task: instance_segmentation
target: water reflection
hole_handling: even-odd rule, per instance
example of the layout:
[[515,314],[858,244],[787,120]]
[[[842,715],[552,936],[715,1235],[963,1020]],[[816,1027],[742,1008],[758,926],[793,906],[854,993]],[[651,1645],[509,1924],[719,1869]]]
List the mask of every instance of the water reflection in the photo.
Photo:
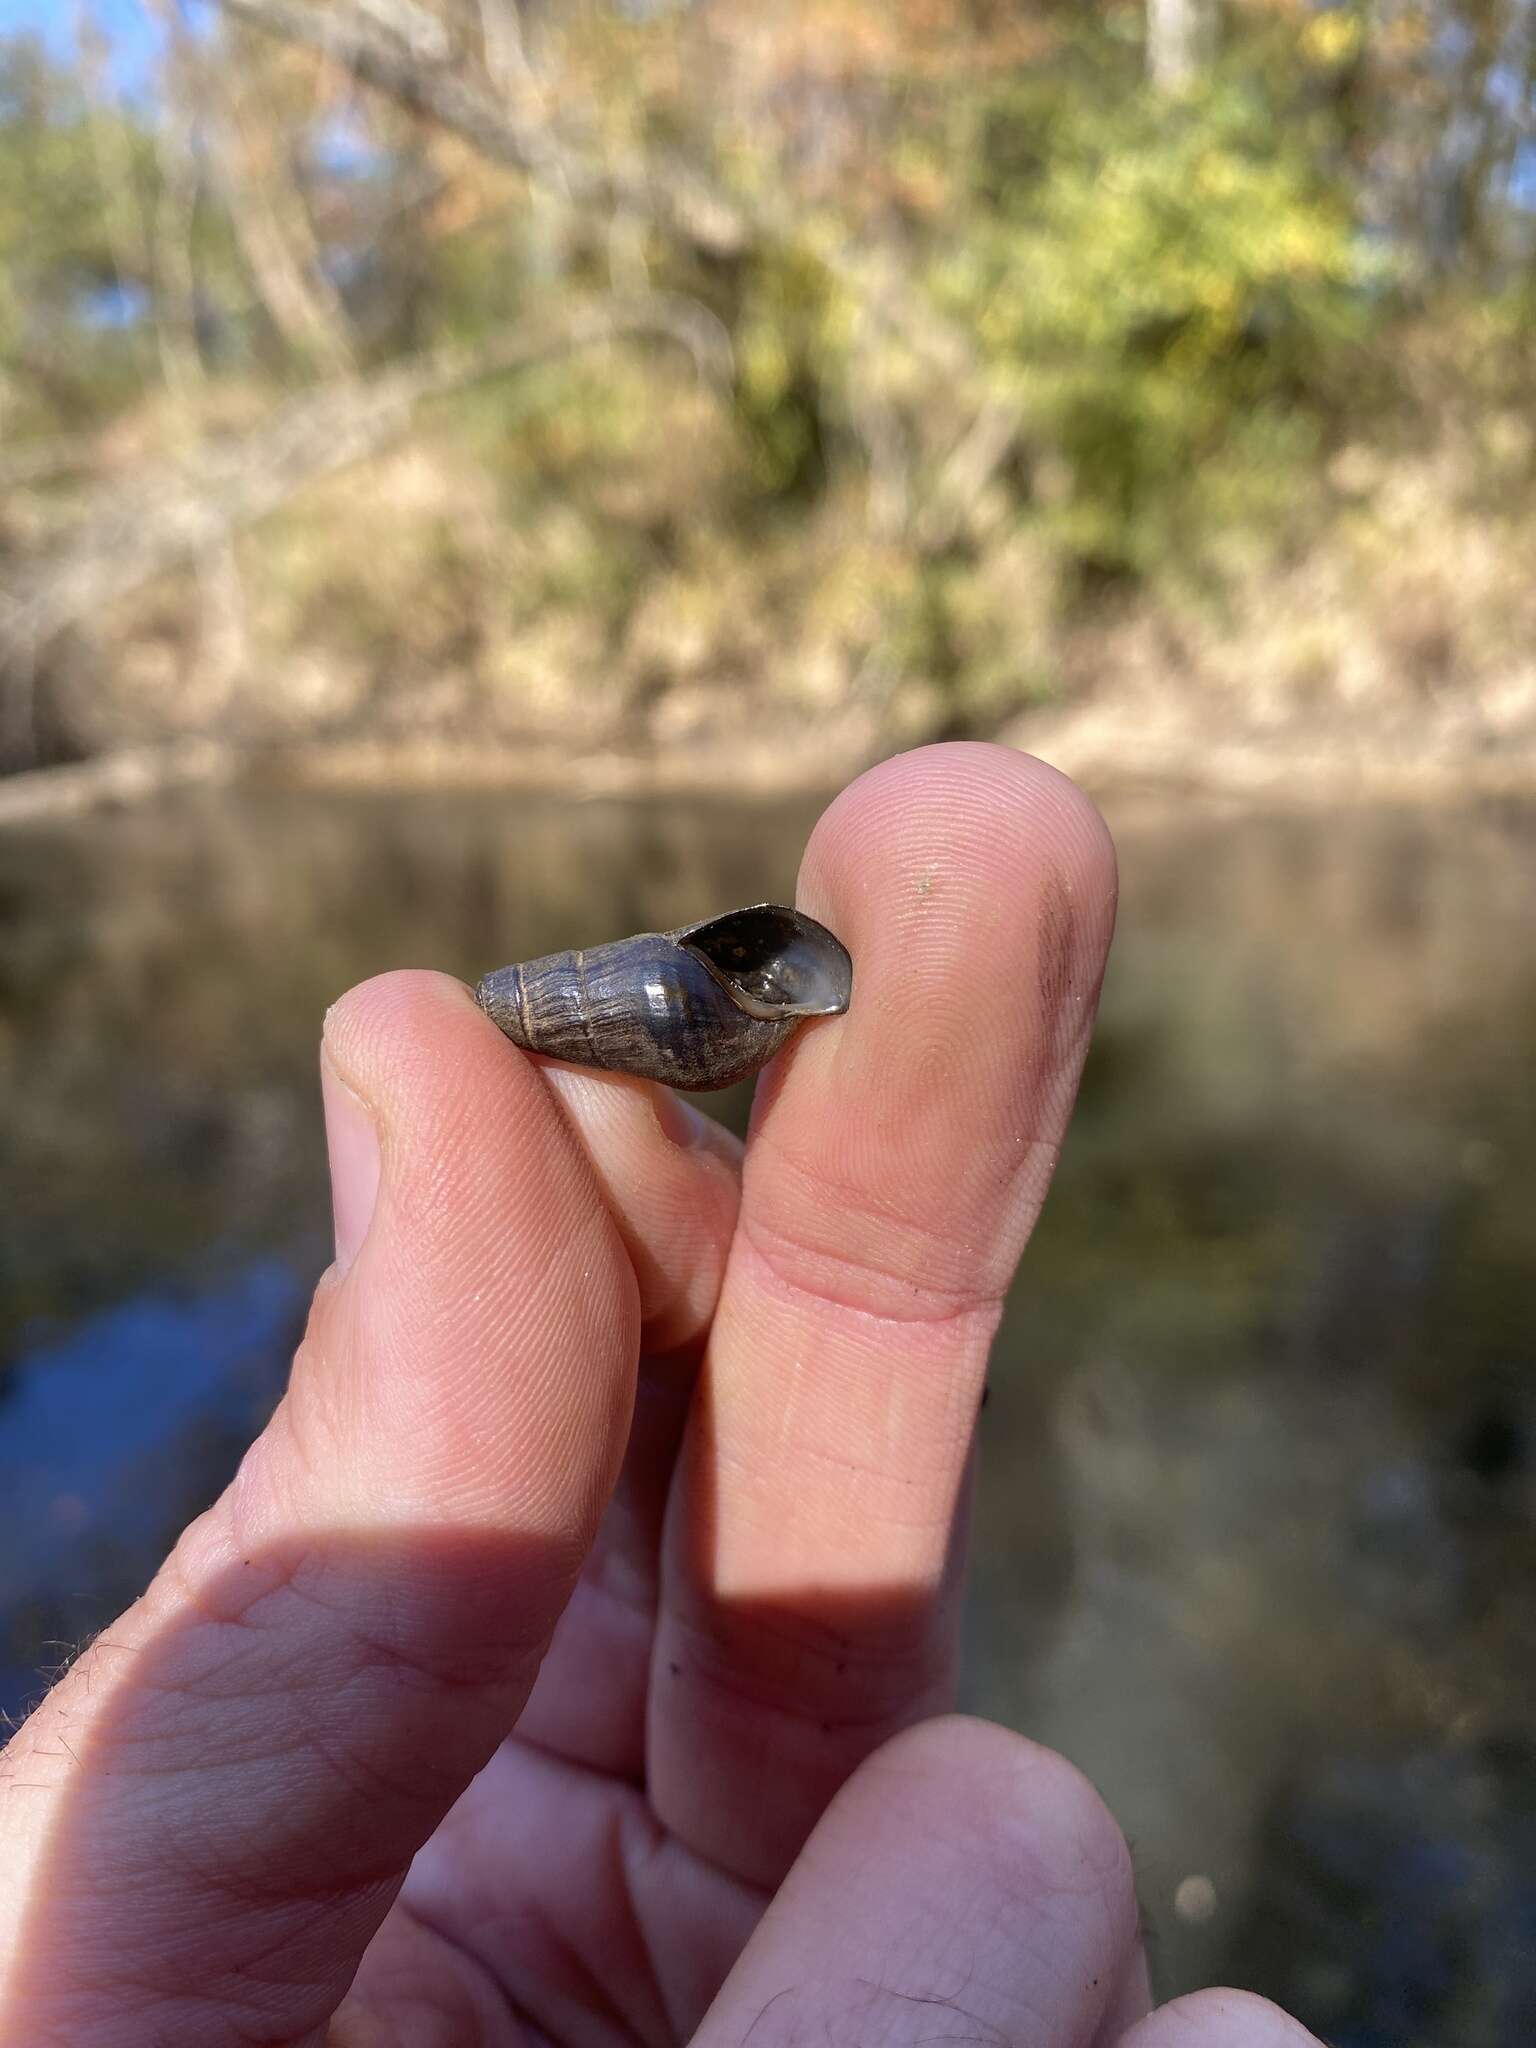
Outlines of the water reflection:
[[[1286,1999],[1340,2044],[1505,2042],[1518,2000],[1535,2005],[1528,1715],[1536,1669],[1532,1272],[1536,1272],[1536,953],[1529,940],[1536,811],[1489,808],[1458,814],[1226,819],[1146,812],[1117,819],[1125,881],[1121,935],[1076,1131],[1001,1339],[987,1414],[969,1702],[1065,1749],[1101,1784],[1135,1844],[1163,1989],[1230,1974]],[[229,1468],[270,1401],[325,1240],[326,1207],[313,1064],[324,1004],[361,975],[406,962],[473,976],[491,963],[788,894],[813,808],[565,806],[499,797],[323,800],[271,794],[73,824],[67,834],[0,840],[0,1359],[0,1703],[14,1710],[64,1642],[108,1617]]]
[[140,1592],[145,1568],[206,1503],[210,1471],[229,1469],[275,1404],[307,1304],[295,1261],[256,1258],[223,1283],[192,1294],[142,1294],[119,1308],[83,1319],[66,1338],[40,1344],[6,1376],[0,1419],[0,1480],[4,1541],[0,1548],[0,1610],[12,1623],[0,1645],[0,1685],[11,1708],[37,1689],[39,1668],[60,1661],[80,1634],[101,1624],[103,1600],[115,1611]]

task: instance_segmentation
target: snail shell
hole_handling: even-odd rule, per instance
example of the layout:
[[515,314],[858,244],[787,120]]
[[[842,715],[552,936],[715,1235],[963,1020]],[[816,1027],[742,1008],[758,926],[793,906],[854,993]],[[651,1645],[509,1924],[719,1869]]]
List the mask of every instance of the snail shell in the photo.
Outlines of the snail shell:
[[841,942],[819,922],[785,906],[766,904],[739,909],[666,933],[648,933],[581,951],[561,952],[487,973],[474,992],[478,1003],[515,1045],[563,1060],[661,1081],[684,1090],[720,1089],[755,1073],[782,1048],[805,1018],[845,1012],[851,996],[852,962]]

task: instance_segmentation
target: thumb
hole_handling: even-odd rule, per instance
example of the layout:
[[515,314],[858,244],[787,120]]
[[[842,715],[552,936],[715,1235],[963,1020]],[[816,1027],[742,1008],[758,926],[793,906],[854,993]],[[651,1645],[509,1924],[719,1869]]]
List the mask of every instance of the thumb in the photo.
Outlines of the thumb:
[[930,2048],[945,2041],[973,2048],[1056,2048],[1114,2039],[1147,2008],[1130,1857],[1119,1829],[1090,1785],[1065,1759],[995,1725],[949,1716],[917,1726],[894,1738],[861,1765],[828,1807],[696,2032],[691,2048],[781,2048],[813,2038],[831,2044],[879,2040],[883,2048]]
[[224,1497],[188,1531],[146,1595],[83,1656],[0,1757],[0,2038],[42,2043],[308,2041],[340,1999],[413,1854],[516,1719],[614,1480],[629,1418],[638,1327],[634,1278],[586,1160],[548,1091],[454,981],[400,973],[361,986],[329,1014],[322,1062],[332,1154],[338,1259],[320,1285],[287,1395]]

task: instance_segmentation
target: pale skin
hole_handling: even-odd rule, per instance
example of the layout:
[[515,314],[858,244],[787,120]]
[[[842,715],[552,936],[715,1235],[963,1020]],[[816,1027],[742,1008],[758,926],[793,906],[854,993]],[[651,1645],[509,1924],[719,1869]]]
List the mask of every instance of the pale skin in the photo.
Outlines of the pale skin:
[[1299,2048],[1313,2037],[1261,1999],[1216,1989],[1152,2010],[1128,1853],[1111,1815],[1071,1765],[1020,1735],[950,1714],[972,1441],[998,1309],[1045,1193],[1075,1093],[1114,918],[1115,858],[1098,814],[1063,777],[1017,753],[968,744],[919,750],[864,775],[827,810],[808,844],[797,901],[845,938],[857,966],[850,1014],[807,1027],[762,1081],[747,1150],[648,1085],[529,1059],[500,1037],[456,981],[396,972],[352,989],[326,1017],[322,1058],[338,1240],[283,1402],[222,1499],[187,1531],[147,1593],[76,1662],[0,1757],[0,2039],[37,2048],[443,2048],[927,2044],[1065,2048]]

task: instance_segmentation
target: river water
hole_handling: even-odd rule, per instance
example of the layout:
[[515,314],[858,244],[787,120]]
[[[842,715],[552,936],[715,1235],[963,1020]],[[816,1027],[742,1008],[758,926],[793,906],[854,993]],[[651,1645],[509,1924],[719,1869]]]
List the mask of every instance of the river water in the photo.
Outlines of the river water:
[[[986,1415],[966,1704],[1062,1748],[1096,1780],[1133,1841],[1160,1994],[1221,1977],[1277,1996],[1340,2048],[1490,2048],[1528,2037],[1536,1974],[1536,808],[1221,816],[1144,803],[1114,812],[1123,870],[1121,928],[1073,1137],[1002,1329]],[[431,964],[471,979],[488,964],[789,893],[814,806],[564,804],[485,796],[339,797],[272,793],[197,799],[0,838],[0,1707],[16,1714],[73,1646],[135,1593],[176,1531],[218,1488],[276,1396],[329,1228],[313,1058],[322,1010],[349,983],[390,965]]]

